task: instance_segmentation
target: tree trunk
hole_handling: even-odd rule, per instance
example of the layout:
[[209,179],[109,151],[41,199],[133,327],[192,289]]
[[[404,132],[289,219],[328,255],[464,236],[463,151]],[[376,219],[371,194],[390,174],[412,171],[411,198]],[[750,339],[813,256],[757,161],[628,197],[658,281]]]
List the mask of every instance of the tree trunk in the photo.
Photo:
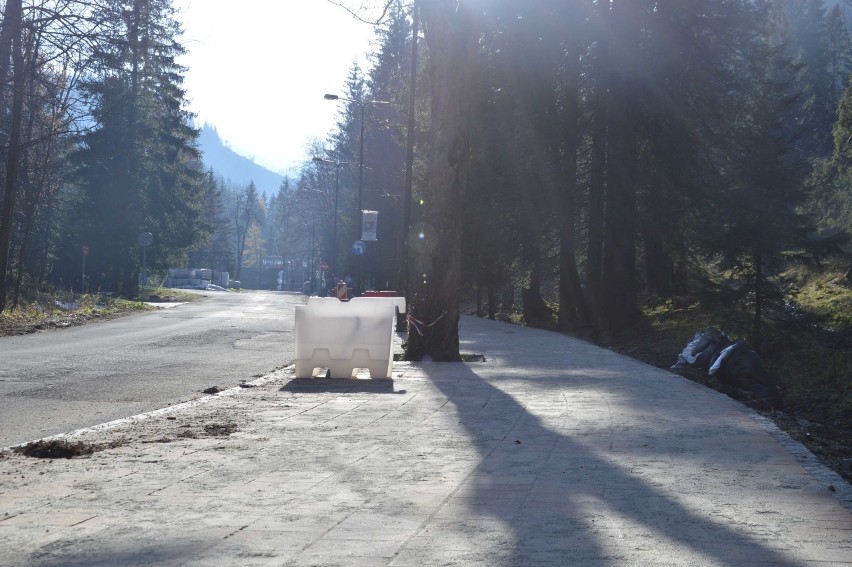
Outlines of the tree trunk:
[[[0,85],[5,85],[10,71],[12,56],[13,37],[16,35],[20,36],[21,28],[20,24],[22,17],[22,1],[13,0],[7,1],[4,15],[0,29]],[[6,103],[5,89],[0,88],[0,109],[6,109]]]
[[[559,267],[560,276],[558,328],[563,332],[575,327],[587,327],[589,323],[588,307],[582,289],[576,261],[575,219],[576,213],[577,159],[580,133],[579,122],[580,115],[579,104],[580,44],[575,41],[569,47],[566,62],[566,72],[564,132],[564,155],[560,171],[562,179],[560,192],[561,220]],[[558,152],[554,152],[554,159],[559,159]],[[576,29],[571,35],[577,37]]]
[[638,49],[638,27],[642,24],[635,18],[636,10],[629,0],[618,0],[612,3],[611,13],[612,29],[616,30],[622,40],[625,53],[616,55],[619,65],[614,67],[610,84],[607,178],[607,189],[605,205],[603,266],[602,266],[604,330],[608,336],[613,336],[635,321],[639,314],[636,280],[636,223],[637,209],[635,181],[636,177],[636,161],[635,134],[631,110],[631,101],[636,94],[630,91],[636,86],[630,80],[633,71],[629,67],[627,52]]
[[[142,72],[140,68],[143,60],[146,56],[145,50],[140,39],[140,30],[142,26],[145,9],[149,0],[134,0],[133,7],[132,21],[129,31],[129,42],[131,54],[131,87],[129,111],[129,137],[130,149],[128,178],[131,183],[141,184],[141,147],[139,136],[140,76]],[[138,260],[134,259],[127,262],[126,270],[121,281],[126,297],[136,297],[140,296],[138,270]],[[138,225],[130,227],[133,240],[128,251],[132,253],[137,251],[135,235],[143,228]],[[139,219],[144,221],[147,215],[143,212]]]
[[424,264],[427,268],[421,290],[412,303],[411,314],[417,321],[410,332],[406,356],[409,361],[427,358],[438,361],[460,361],[458,328],[461,273],[462,200],[469,160],[470,75],[477,45],[467,2],[463,0],[431,0],[422,4],[421,16],[430,56],[430,69],[432,121],[432,148],[428,163],[428,181],[425,192],[424,220],[430,228],[425,238],[434,243]]
[[494,320],[496,316],[497,298],[496,290],[493,284],[489,284],[487,288],[488,313],[488,317],[490,320]]
[[[32,149],[20,155],[22,166],[20,189],[24,198],[24,221],[20,236],[16,274],[13,293],[13,304],[16,308],[19,304],[22,281],[24,272],[27,268],[26,259],[36,218],[46,185],[49,158],[54,139],[50,137],[43,141],[41,161]],[[25,95],[31,98],[35,97],[36,65],[37,55],[40,51],[40,36],[31,36],[31,41],[28,42],[25,55],[27,80]],[[35,121],[37,113],[32,110],[29,114],[23,138],[27,140],[34,140]]]
[[[597,67],[595,71],[596,83],[591,98],[591,148],[590,179],[588,209],[588,235],[586,273],[586,293],[589,300],[592,321],[597,328],[602,327],[604,306],[602,273],[603,267],[604,212],[606,193],[607,144],[608,117],[607,90],[609,71],[609,41],[606,34],[598,33],[599,39],[597,47]],[[597,19],[602,21],[606,16],[606,7],[600,1],[597,5],[598,14]]]
[[552,311],[541,296],[542,270],[542,264],[540,255],[536,254],[530,272],[530,287],[522,289],[522,298],[524,319],[527,325],[532,327],[548,329],[552,329]]
[[7,287],[12,228],[14,217],[15,197],[20,159],[23,104],[25,82],[22,41],[22,0],[7,0],[3,24],[3,28],[10,27],[12,38],[13,94],[11,122],[6,162],[2,222],[0,222],[0,313],[6,308]]
[[20,293],[24,270],[25,257],[28,251],[28,246],[33,224],[33,219],[31,211],[27,211],[24,221],[24,225],[21,232],[21,240],[18,252],[17,268],[15,278],[12,295],[12,303],[13,307],[18,307],[20,298]]
[[604,207],[606,195],[605,182],[606,160],[606,119],[604,105],[600,105],[593,118],[592,148],[588,211],[588,233],[586,275],[585,284],[593,320],[596,327],[601,325],[603,318],[603,296],[602,283],[603,255],[604,223]]
[[753,261],[755,265],[754,283],[755,301],[754,315],[753,319],[750,339],[752,343],[759,346],[761,340],[762,328],[762,319],[764,296],[763,290],[764,288],[764,280],[762,256],[760,253],[755,253]]

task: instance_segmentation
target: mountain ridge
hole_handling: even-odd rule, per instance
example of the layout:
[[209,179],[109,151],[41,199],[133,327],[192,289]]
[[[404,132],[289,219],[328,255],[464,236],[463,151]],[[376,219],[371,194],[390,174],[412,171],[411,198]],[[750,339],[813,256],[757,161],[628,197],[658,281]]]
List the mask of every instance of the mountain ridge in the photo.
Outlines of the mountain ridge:
[[274,172],[259,165],[250,159],[235,152],[227,146],[214,126],[206,123],[201,127],[198,139],[199,148],[205,168],[212,169],[215,175],[230,183],[241,187],[246,186],[252,181],[255,183],[258,193],[268,196],[274,195],[284,180],[285,176]]

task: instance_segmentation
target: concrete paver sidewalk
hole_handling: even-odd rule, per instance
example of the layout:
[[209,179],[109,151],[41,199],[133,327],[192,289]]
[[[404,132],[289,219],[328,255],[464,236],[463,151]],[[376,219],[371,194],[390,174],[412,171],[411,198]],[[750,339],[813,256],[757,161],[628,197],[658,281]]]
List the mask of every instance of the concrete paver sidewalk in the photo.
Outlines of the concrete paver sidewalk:
[[0,565],[70,566],[145,565],[229,566],[328,565],[852,565],[852,517],[839,500],[852,506],[849,485],[817,464],[800,446],[779,443],[784,437],[770,423],[734,401],[674,375],[561,335],[466,317],[462,321],[463,351],[485,354],[486,363],[395,364],[393,380],[296,380],[285,370],[265,378],[257,385],[76,435],[73,440],[109,447],[77,460],[42,460],[7,454],[0,458]]

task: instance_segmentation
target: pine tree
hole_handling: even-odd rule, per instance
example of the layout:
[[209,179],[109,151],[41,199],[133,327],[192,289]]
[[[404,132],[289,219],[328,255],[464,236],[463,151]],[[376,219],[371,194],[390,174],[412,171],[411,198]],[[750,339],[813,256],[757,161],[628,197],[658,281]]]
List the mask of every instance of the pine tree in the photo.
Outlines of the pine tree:
[[205,229],[198,223],[202,209],[203,183],[195,141],[198,132],[189,125],[190,116],[184,109],[181,68],[174,60],[184,50],[177,40],[180,30],[168,0],[114,0],[103,9],[112,26],[112,38],[98,54],[98,74],[84,86],[97,127],[84,137],[84,143],[77,155],[80,183],[86,197],[80,214],[82,238],[91,248],[90,265],[98,287],[118,290],[127,295],[136,294],[138,262],[136,239],[141,230],[153,233],[155,241],[148,254],[153,266],[163,267],[182,260],[187,252],[203,235]]
[[790,121],[796,112],[801,93],[796,91],[795,75],[798,69],[786,55],[783,44],[772,43],[768,38],[757,45],[748,60],[748,73],[752,87],[740,100],[734,140],[731,149],[729,187],[719,193],[720,208],[713,216],[716,222],[711,233],[713,247],[724,260],[723,265],[731,269],[741,287],[741,297],[751,305],[752,320],[750,333],[753,341],[760,341],[767,302],[778,294],[772,279],[784,268],[783,252],[807,245],[810,222],[799,210],[807,195],[804,182],[808,167],[796,149],[789,128]]
[[225,209],[223,193],[224,189],[223,182],[217,178],[215,173],[212,169],[205,172],[203,184],[203,205],[201,218],[208,228],[204,238],[189,255],[189,265],[197,267],[207,267],[217,271],[229,271],[234,262],[234,252],[230,242],[231,226]]
[[837,108],[845,90],[850,72],[852,72],[852,40],[850,40],[849,31],[846,14],[840,5],[836,5],[829,11],[828,20],[827,39],[829,51],[829,73],[832,84],[830,102],[830,108]]
[[831,157],[818,163],[811,181],[814,191],[807,210],[811,211],[823,233],[852,235],[852,86],[848,86],[844,91],[837,110],[837,118],[833,128],[834,149]]
[[368,252],[364,259],[364,270],[376,287],[402,290],[402,286],[403,198],[405,158],[406,120],[411,53],[410,40],[411,28],[405,3],[401,0],[392,0],[384,20],[376,29],[376,49],[372,57],[373,65],[367,77],[368,100],[385,101],[390,104],[372,104],[368,109],[369,120],[365,132],[365,161],[369,167],[364,196],[364,209],[379,211],[378,242],[368,243]]
[[285,178],[279,187],[278,191],[270,200],[267,225],[269,232],[269,243],[272,254],[286,259],[289,255],[290,249],[289,238],[292,231],[293,216],[292,205],[293,196],[289,178]]
[[803,95],[800,100],[795,125],[799,136],[796,142],[800,153],[806,159],[827,156],[831,150],[831,130],[837,103],[835,83],[836,77],[832,72],[832,53],[829,43],[829,32],[824,0],[785,0],[783,7],[789,28],[779,30],[784,35],[789,33],[789,37],[782,37],[788,48],[788,57],[802,67],[801,73],[796,76]]

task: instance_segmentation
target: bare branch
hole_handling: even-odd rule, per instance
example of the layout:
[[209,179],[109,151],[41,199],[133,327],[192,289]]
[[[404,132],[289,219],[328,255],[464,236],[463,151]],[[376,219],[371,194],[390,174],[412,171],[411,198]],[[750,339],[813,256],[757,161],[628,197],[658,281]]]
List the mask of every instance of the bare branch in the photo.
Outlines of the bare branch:
[[394,1],[395,0],[385,0],[380,16],[374,20],[369,19],[359,14],[364,12],[366,9],[363,3],[356,11],[345,5],[342,1],[336,0],[325,0],[329,3],[343,9],[359,21],[372,25],[377,25],[382,23]]

